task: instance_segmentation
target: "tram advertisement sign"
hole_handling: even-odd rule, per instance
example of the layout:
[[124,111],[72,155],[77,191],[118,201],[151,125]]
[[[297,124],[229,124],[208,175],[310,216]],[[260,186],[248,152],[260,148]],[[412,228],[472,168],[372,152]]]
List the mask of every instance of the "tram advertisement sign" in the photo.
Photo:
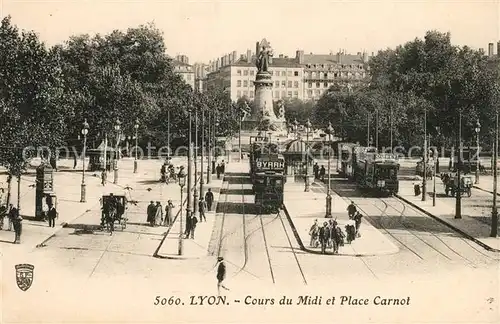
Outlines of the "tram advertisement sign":
[[256,163],[256,168],[259,170],[282,170],[285,168],[285,164],[284,161],[266,161],[259,159],[257,159],[255,163]]

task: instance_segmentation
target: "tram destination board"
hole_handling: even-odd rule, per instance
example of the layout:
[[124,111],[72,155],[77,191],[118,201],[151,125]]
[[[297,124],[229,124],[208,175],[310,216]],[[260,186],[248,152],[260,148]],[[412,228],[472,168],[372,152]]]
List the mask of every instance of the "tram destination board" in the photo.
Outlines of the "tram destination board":
[[284,160],[273,160],[275,161],[270,160],[256,159],[255,163],[257,171],[275,171],[279,172],[284,170],[285,166],[285,164]]

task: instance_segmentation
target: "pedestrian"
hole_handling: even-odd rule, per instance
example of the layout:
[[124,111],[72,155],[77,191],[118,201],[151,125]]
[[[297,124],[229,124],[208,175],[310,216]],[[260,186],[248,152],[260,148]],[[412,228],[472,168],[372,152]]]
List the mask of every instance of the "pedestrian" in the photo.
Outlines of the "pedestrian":
[[320,178],[319,177],[319,167],[317,163],[315,163],[313,167],[314,177],[316,179]]
[[160,202],[158,201],[156,202],[155,211],[155,216],[154,225],[157,226],[161,225],[163,221],[163,208]]
[[219,164],[217,164],[216,171],[217,175],[217,179],[220,179],[221,171],[221,165]]
[[220,288],[222,287],[224,289],[229,291],[229,288],[225,287],[223,283],[226,277],[226,266],[224,262],[224,258],[222,257],[218,257],[217,261],[218,263],[217,275],[217,279],[218,283],[217,284],[218,293],[220,296]]
[[19,244],[21,243],[22,225],[22,220],[23,220],[17,208],[13,207],[11,210],[12,220],[15,233],[15,239],[14,244]]
[[164,226],[168,226],[169,227],[173,225],[172,222],[172,218],[173,208],[175,207],[172,202],[172,200],[168,200],[168,201],[165,208],[165,215]]
[[356,213],[357,211],[357,209],[353,201],[352,200],[350,204],[347,208],[348,214],[349,219],[352,219]]
[[319,231],[318,220],[316,219],[311,227],[309,231],[310,239],[310,247],[317,247],[315,243],[317,242],[319,234]]
[[76,169],[78,159],[77,161],[77,156],[75,153],[74,158],[74,164],[73,169]]
[[205,211],[207,207],[207,205],[202,196],[199,201],[198,209],[199,211],[200,222],[202,222],[204,219],[206,223],[206,220]]
[[155,217],[156,213],[156,209],[155,205],[153,201],[150,201],[150,203],[147,208],[147,223],[148,223],[152,226],[154,226]]
[[186,223],[185,234],[185,238],[189,238],[191,231],[192,216],[191,215],[187,215],[186,219]]
[[3,229],[4,220],[7,215],[7,207],[3,205],[1,205],[0,208],[0,230]]
[[198,221],[196,217],[195,216],[191,216],[190,225],[190,238],[193,239],[194,239],[194,235],[196,227]]
[[225,172],[225,164],[224,160],[222,160],[221,165],[221,173],[224,174]]
[[52,206],[49,210],[47,214],[49,223],[49,227],[55,227],[55,220],[57,216],[57,212],[54,206]]
[[13,227],[13,221],[14,223],[13,214],[13,208],[14,210],[13,204],[9,204],[8,215],[7,213],[8,223],[8,230],[11,231],[12,231]]
[[329,227],[327,222],[324,222],[322,227],[320,229],[320,234],[319,232],[321,247],[321,251],[324,255],[326,252],[326,248],[329,240],[329,236],[330,232]]
[[354,218],[355,223],[356,237],[361,237],[361,236],[359,231],[363,215],[362,217],[361,213],[357,212],[356,216]]
[[208,188],[208,190],[205,195],[205,200],[207,204],[207,207],[208,211],[211,211],[211,208],[214,200],[214,196],[212,190],[211,192],[211,188]]
[[322,165],[319,172],[320,178],[322,182],[325,182],[325,178],[326,172],[324,165]]
[[101,173],[101,182],[102,186],[105,186],[107,181],[107,175],[106,170],[102,170]]

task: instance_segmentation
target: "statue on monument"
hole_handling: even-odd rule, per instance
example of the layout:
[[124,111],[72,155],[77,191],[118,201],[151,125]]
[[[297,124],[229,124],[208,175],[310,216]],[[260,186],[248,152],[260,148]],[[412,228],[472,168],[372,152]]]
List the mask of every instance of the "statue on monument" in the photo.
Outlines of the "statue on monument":
[[256,62],[256,66],[258,70],[258,73],[265,72],[269,72],[269,63],[270,59],[273,55],[272,49],[266,39],[264,39],[260,44],[260,50],[259,55]]

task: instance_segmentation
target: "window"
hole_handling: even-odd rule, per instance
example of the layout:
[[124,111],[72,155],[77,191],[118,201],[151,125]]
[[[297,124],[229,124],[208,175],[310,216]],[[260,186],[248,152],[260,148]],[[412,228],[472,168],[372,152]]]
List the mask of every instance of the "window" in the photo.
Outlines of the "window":
[[288,88],[292,88],[293,82],[292,81],[288,81]]
[[282,76],[286,76],[286,72],[284,71],[282,71],[281,74]]
[[243,91],[243,95],[246,96],[248,96],[248,91],[244,90],[246,91]]
[[308,90],[307,94],[308,92],[308,97],[311,98],[313,94],[312,90]]
[[320,82],[316,82],[316,88],[320,88]]
[[250,91],[250,98],[253,98],[254,96],[254,92]]
[[290,69],[288,72],[288,76],[292,76],[292,72]]
[[280,82],[279,81],[275,81],[275,87],[279,88],[278,87],[280,86]]
[[294,81],[294,88],[298,88],[299,86],[299,82],[298,81]]
[[187,80],[190,81],[191,79],[191,74],[187,74]]
[[324,87],[327,88],[328,88],[328,82],[324,82]]
[[328,73],[324,73],[324,79],[327,79],[328,77]]
[[295,71],[294,74],[294,76],[299,76],[299,72],[297,71]]
[[243,81],[243,86],[246,87],[248,87],[248,81],[246,80]]
[[240,90],[238,90],[237,93],[237,97],[240,98],[241,98],[242,94]]
[[281,92],[281,97],[284,98],[286,97],[286,92],[284,91]]
[[242,84],[241,80],[237,80],[237,87],[241,87],[241,83]]
[[297,98],[298,98],[298,91],[294,91],[294,97]]
[[338,77],[338,73],[334,73],[334,78],[337,78]]
[[278,99],[279,99],[279,94],[280,92],[279,91],[275,91],[275,96],[274,97]]
[[250,70],[250,75],[253,76],[254,74],[254,70]]
[[[321,91],[317,90],[316,91],[316,95],[318,98],[321,94]],[[245,92],[246,92],[246,91],[245,90]]]
[[312,88],[312,82],[309,82],[308,84],[308,88]]
[[274,75],[274,71],[269,71],[271,75]]
[[248,74],[248,70],[244,70],[244,76],[247,76]]
[[283,80],[281,83],[282,87],[285,88],[286,86],[286,81]]
[[314,72],[312,72],[312,77],[313,79],[316,78],[316,73]]
[[241,77],[242,72],[241,74],[241,70],[237,70],[237,75],[240,75]]
[[288,97],[292,97],[292,91],[288,91]]

